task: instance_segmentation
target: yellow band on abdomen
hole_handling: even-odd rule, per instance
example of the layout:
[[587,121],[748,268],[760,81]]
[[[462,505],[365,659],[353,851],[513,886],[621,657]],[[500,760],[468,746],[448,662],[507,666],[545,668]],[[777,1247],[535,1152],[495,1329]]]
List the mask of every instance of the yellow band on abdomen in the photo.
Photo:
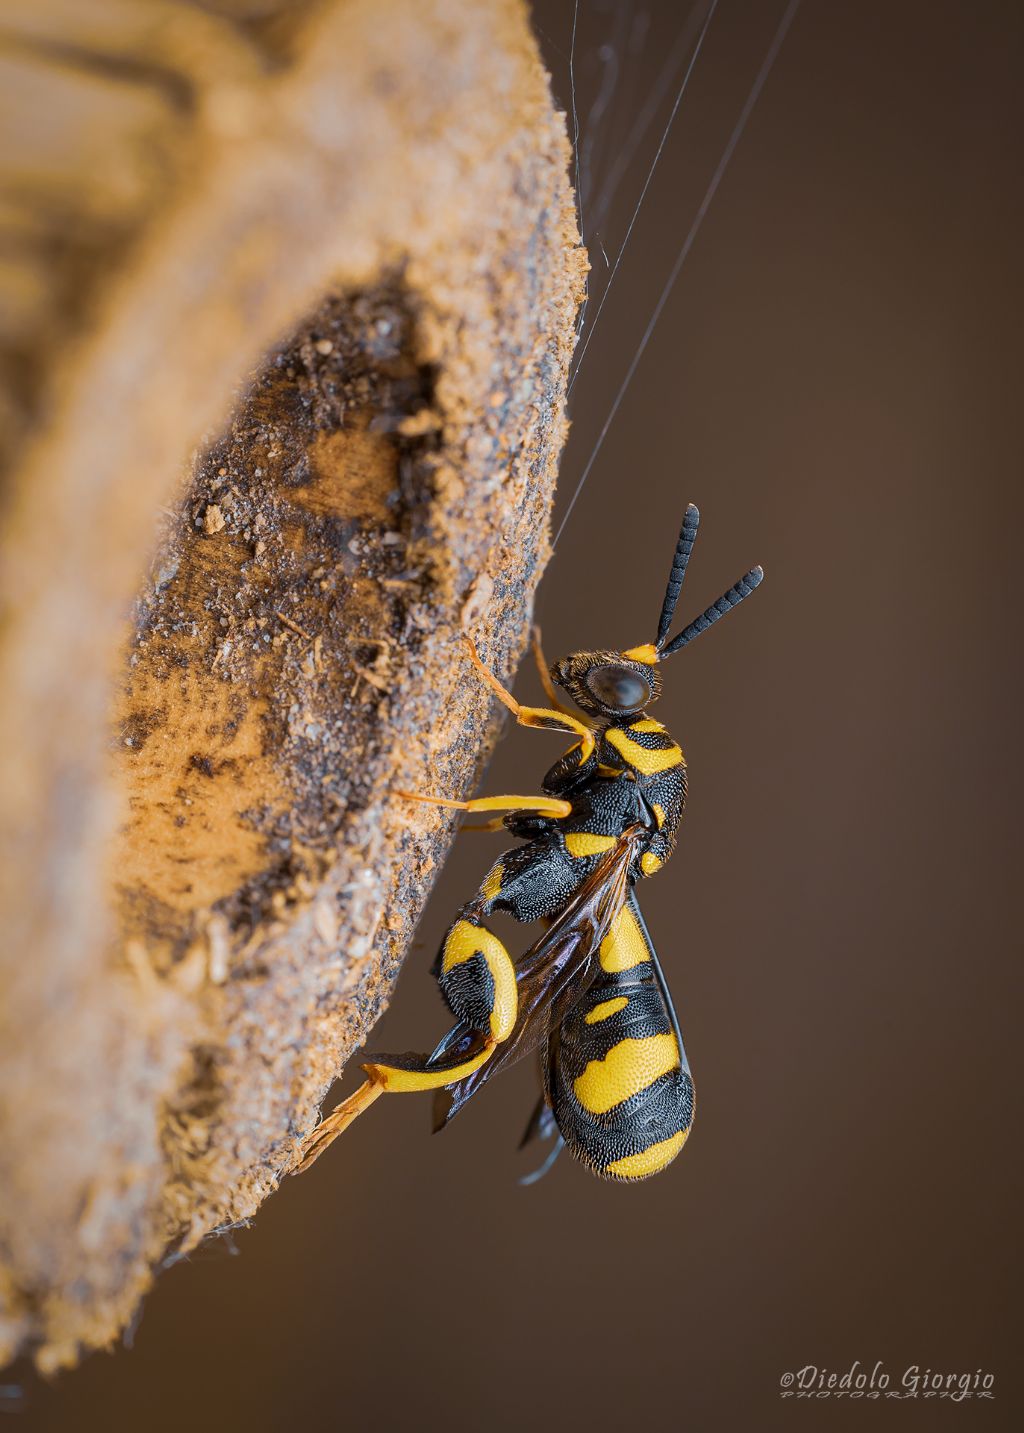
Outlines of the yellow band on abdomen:
[[577,1101],[591,1114],[602,1114],[653,1084],[659,1077],[679,1067],[678,1045],[674,1034],[667,1033],[639,1038],[624,1039],[610,1049],[603,1059],[590,1061],[581,1075],[572,1082]]
[[619,973],[633,968],[649,960],[648,948],[638,923],[631,909],[627,906],[621,910],[599,949],[599,958],[602,969],[609,973]]
[[628,1003],[628,996],[618,996],[600,1002],[584,1015],[584,1022],[589,1025],[602,1022],[626,1007]]
[[665,1140],[657,1142],[639,1153],[624,1157],[608,1165],[605,1172],[620,1178],[631,1179],[641,1179],[658,1172],[667,1166],[678,1154],[686,1141],[689,1130],[683,1130]]

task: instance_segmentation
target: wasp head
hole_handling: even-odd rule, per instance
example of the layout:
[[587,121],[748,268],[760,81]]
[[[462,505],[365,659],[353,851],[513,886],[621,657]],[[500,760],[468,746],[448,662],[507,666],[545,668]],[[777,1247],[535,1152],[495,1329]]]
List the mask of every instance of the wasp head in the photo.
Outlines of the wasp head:
[[[556,662],[551,669],[552,679],[566,691],[579,708],[589,715],[600,717],[628,716],[638,713],[661,694],[661,680],[652,662],[636,656],[634,652],[598,651],[574,653]],[[634,649],[646,656],[647,649]]]
[[623,651],[577,652],[554,663],[550,675],[588,715],[612,718],[637,714],[661,694],[661,681],[656,665],[682,648],[746,598],[763,580],[763,569],[755,566],[671,641],[667,638],[699,525],[699,511],[690,503],[685,512],[666,587],[655,642]]

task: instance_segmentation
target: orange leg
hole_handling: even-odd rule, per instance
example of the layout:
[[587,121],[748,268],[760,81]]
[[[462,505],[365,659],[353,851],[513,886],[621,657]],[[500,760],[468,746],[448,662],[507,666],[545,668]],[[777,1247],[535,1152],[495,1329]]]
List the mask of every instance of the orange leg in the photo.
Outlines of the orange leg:
[[[475,1054],[441,1060],[433,1057],[371,1057],[361,1066],[368,1076],[365,1082],[350,1096],[339,1104],[303,1141],[301,1159],[293,1173],[302,1173],[381,1095],[387,1092],[413,1092],[436,1089],[456,1082],[476,1070],[490,1058],[497,1044],[511,1033],[516,1017],[514,969],[506,952],[500,947],[506,968],[505,984],[512,990],[511,1005],[506,1004],[504,1030],[497,1038],[492,1032],[482,1037]],[[452,1033],[459,1034],[464,1027],[457,1025]]]
[[542,686],[552,708],[571,717],[574,713],[564,703],[559,696],[550,675],[550,669],[543,652],[540,626],[535,624],[531,630],[531,647]]
[[424,795],[398,790],[396,795],[412,801],[439,806],[451,809],[471,811],[533,811],[556,818],[564,818],[572,813],[572,803],[554,797],[506,795],[478,798],[466,801]]
[[363,1085],[333,1110],[303,1141],[303,1157],[293,1172],[298,1174],[306,1171],[340,1134],[385,1091],[385,1084],[371,1076]]
[[452,1053],[449,1048],[453,1041],[460,1046],[469,1028],[460,1022],[430,1056],[372,1056],[361,1066],[368,1076],[363,1085],[334,1109],[303,1141],[301,1158],[293,1173],[304,1173],[348,1127],[382,1094],[435,1090],[463,1079],[481,1067],[491,1056],[495,1048],[512,1033],[518,1013],[514,966],[503,946],[491,935],[491,957],[488,962],[495,977],[494,989],[499,995],[492,1009],[489,1032],[475,1032],[475,1050]]
[[592,730],[585,723],[566,711],[533,707],[520,704],[481,661],[471,637],[464,633],[463,637],[467,645],[469,657],[480,678],[489,686],[498,698],[513,714],[520,725],[542,729],[572,732],[580,737],[581,751],[580,763],[585,762],[594,749],[594,738]]

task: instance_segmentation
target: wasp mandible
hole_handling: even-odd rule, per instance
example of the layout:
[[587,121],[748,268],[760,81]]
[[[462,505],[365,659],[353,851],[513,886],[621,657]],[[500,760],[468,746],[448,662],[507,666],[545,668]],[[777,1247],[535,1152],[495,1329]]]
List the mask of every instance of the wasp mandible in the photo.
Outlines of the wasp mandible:
[[[686,763],[680,746],[646,710],[662,693],[658,665],[710,627],[760,585],[764,571],[756,566],[671,640],[667,639],[700,520],[692,503],[686,510],[671,566],[655,641],[626,650],[576,652],[547,668],[535,637],[535,650],[550,708],[522,706],[485,667],[468,637],[469,658],[477,672],[522,725],[573,733],[577,742],[548,770],[540,797],[499,796],[463,801],[400,792],[408,799],[461,810],[508,812],[490,823],[526,841],[499,858],[446,933],[433,971],[456,1023],[430,1055],[371,1055],[363,1062],[366,1083],[328,1115],[307,1140],[300,1170],[305,1168],[383,1092],[435,1090],[435,1130],[444,1126],[495,1072],[540,1047],[544,1090],[524,1136],[555,1139],[545,1170],[563,1146],[600,1177],[635,1182],[664,1169],[681,1151],[693,1122],[695,1092],[672,1001],[633,887],[660,870],[674,849],[687,794]],[[517,961],[485,923],[493,910],[506,910],[519,922],[545,922],[545,932]],[[579,715],[561,703],[555,683],[575,702]]]

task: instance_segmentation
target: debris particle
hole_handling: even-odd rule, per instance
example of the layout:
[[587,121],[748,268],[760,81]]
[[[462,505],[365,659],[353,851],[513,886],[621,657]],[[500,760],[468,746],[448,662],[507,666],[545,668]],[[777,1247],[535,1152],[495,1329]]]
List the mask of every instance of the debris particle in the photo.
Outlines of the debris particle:
[[280,612],[274,613],[280,622],[297,635],[310,642],[313,640],[312,636],[297,623],[285,615]]
[[225,526],[225,520],[219,504],[211,504],[206,507],[203,522],[205,532],[211,536],[223,530]]
[[320,339],[315,344],[316,351],[324,356],[331,354],[334,348],[333,342],[328,339]]

